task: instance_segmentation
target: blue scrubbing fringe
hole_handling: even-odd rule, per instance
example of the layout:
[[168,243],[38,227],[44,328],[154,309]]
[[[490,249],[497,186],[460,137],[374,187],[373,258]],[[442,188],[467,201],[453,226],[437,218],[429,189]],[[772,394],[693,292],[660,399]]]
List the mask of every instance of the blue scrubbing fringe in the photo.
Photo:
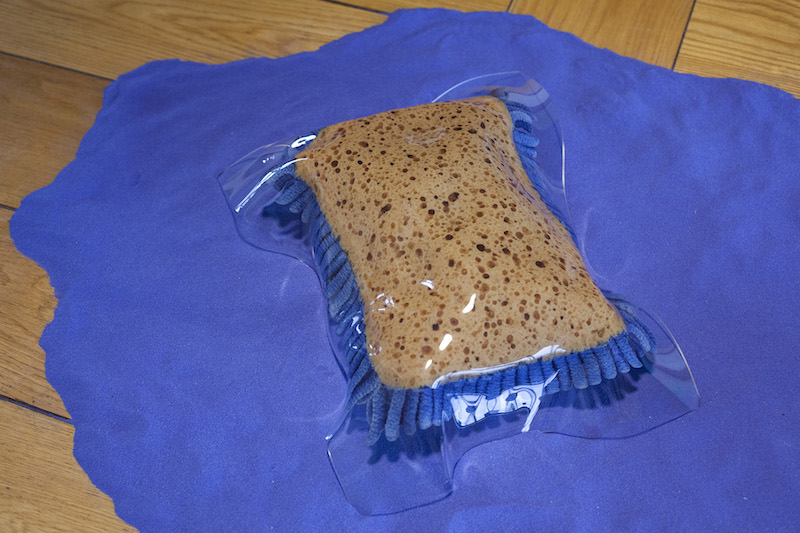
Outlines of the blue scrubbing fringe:
[[[355,278],[346,255],[325,219],[310,187],[296,175],[292,166],[287,166],[272,182],[279,192],[276,202],[295,214],[299,214],[310,230],[310,238],[328,302],[329,312],[345,350],[344,357],[349,379],[349,409],[358,404],[365,404],[369,424],[368,445],[376,444],[382,434],[391,442],[399,438],[401,430],[406,434],[441,425],[444,407],[451,398],[462,393],[482,394],[491,399],[512,387],[545,384],[544,394],[552,394],[573,388],[584,389],[643,365],[643,355],[651,351],[656,343],[652,334],[636,317],[630,305],[622,300],[606,295],[619,311],[626,326],[625,330],[602,345],[545,361],[540,360],[484,375],[448,382],[436,388],[395,389],[382,384],[367,354],[363,323],[363,305]],[[535,159],[539,140],[533,135],[532,118],[526,107],[513,102],[505,102],[515,126],[514,139],[521,161],[533,185],[547,206],[576,240],[575,234],[558,207],[548,200],[542,174]],[[290,148],[286,156],[290,159],[304,147]]]

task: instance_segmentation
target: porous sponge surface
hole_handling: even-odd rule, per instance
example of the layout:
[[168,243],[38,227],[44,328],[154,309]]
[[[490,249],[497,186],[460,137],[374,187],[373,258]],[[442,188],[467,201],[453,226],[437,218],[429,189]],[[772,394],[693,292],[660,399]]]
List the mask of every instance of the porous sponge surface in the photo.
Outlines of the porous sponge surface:
[[295,165],[298,176],[309,185],[350,263],[364,306],[364,325],[370,359],[382,383],[388,386],[408,389],[431,385],[436,378],[450,372],[492,366],[521,359],[555,344],[569,354],[598,346],[624,330],[622,318],[594,284],[567,230],[546,206],[528,178],[514,146],[512,120],[504,104],[493,97],[482,97],[469,100],[438,103],[396,110],[324,128]]

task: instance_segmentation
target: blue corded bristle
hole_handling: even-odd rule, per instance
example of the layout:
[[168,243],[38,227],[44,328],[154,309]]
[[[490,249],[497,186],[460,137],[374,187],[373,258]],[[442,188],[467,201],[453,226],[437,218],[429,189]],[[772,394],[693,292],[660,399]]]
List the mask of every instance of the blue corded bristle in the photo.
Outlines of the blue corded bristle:
[[343,346],[345,359],[348,363],[350,370],[354,370],[356,365],[360,363],[360,360],[366,352],[364,340],[355,329],[353,329],[347,336],[347,340],[341,345]]
[[598,385],[602,380],[600,366],[594,353],[593,349],[588,349],[580,352],[580,356],[583,362],[583,365],[586,372],[588,382],[590,386]]
[[380,387],[373,393],[371,402],[372,408],[372,413],[367,441],[369,446],[374,445],[380,438],[381,434],[385,428],[386,416],[387,412],[386,399],[387,394],[391,394],[390,389]]
[[475,392],[480,395],[487,396],[490,394],[489,389],[492,383],[492,380],[488,379],[475,378],[476,382],[476,388]]
[[420,393],[418,390],[408,390],[406,394],[405,404],[404,404],[401,424],[406,435],[412,435],[416,432],[417,424],[417,412],[419,403]]
[[637,354],[631,345],[629,338],[626,337],[625,339],[621,340],[618,344],[622,351],[622,354],[629,365],[633,368],[640,368],[642,364]]
[[515,368],[511,368],[502,372],[501,377],[501,391],[507,390],[516,386],[517,382],[517,373]]
[[313,212],[303,221],[306,222],[309,229],[309,233],[311,240],[313,250],[316,254],[317,245],[320,241],[319,236],[320,238],[319,232],[324,228],[324,224],[322,220],[322,213],[318,203],[315,198],[314,201],[308,203]]
[[614,379],[617,375],[617,370],[613,356],[610,355],[608,347],[598,347],[593,350],[600,367],[603,379],[608,379],[606,380]]
[[327,298],[331,298],[343,290],[345,284],[349,283],[353,276],[352,270],[347,262],[345,262],[336,274],[335,274],[328,279],[325,288],[325,293]]
[[381,387],[380,379],[375,372],[368,375],[349,390],[349,400],[345,411],[349,411],[355,405],[368,402],[376,390]]
[[311,198],[313,197],[313,193],[310,188],[305,188],[307,189],[303,192],[296,198],[286,205],[290,212],[297,214],[301,213],[304,209],[308,203]]
[[314,250],[317,257],[320,257],[336,239],[331,229],[320,209],[320,215],[315,222],[313,244],[314,242]]
[[[319,204],[313,198],[313,193],[312,195],[312,200],[306,203],[305,207],[301,213],[301,220],[303,223],[307,223],[320,213]],[[313,234],[312,237],[313,240]]]
[[406,393],[405,389],[394,389],[391,396],[391,400],[386,419],[385,428],[385,433],[386,439],[390,442],[394,442],[399,438],[400,426],[402,415],[403,407],[405,403]]
[[528,368],[528,383],[532,383],[535,384],[540,383],[544,383],[545,381],[542,371],[542,367],[540,362],[535,362],[525,366],[529,367]]
[[[365,406],[365,414],[367,421],[371,423],[372,419],[372,398],[375,391],[371,391],[365,398],[363,402]],[[348,409],[352,408],[352,406],[356,404],[352,400],[348,404]],[[376,388],[380,389],[380,385]]]
[[433,389],[427,388],[419,390],[420,394],[418,412],[418,422],[420,430],[425,430],[431,427],[433,422]]
[[362,362],[369,357],[366,349],[363,345],[358,347],[354,347],[353,355],[348,364],[348,375],[352,376],[355,371]]
[[640,351],[651,351],[655,344],[655,340],[649,330],[643,326],[636,316],[631,316],[630,320],[635,323],[638,327],[633,329],[632,335],[639,344]]
[[630,371],[630,367],[624,355],[621,343],[627,343],[627,340],[620,340],[616,338],[609,339],[609,345],[613,344],[613,348],[609,346],[609,352],[611,353],[614,365],[620,373],[627,373]]
[[535,137],[528,133],[524,133],[516,129],[513,134],[515,142],[519,150],[519,147],[531,148],[535,148],[539,146],[540,142],[539,138]]
[[342,251],[338,242],[334,242],[326,251],[320,259],[322,273],[326,281],[336,274],[341,267],[347,262],[346,256]]
[[[559,390],[569,390],[572,386],[572,377],[569,368],[570,368],[566,357],[557,357],[552,360],[558,372],[555,378],[559,381]],[[538,366],[536,365],[527,365],[530,366]]]
[[519,154],[530,158],[535,159],[537,155],[536,150],[530,147],[522,145],[518,145],[517,150]]
[[350,377],[350,386],[354,388],[357,384],[361,382],[367,375],[373,371],[372,365],[368,358],[363,358],[357,365],[355,370]]
[[320,265],[320,269],[323,270],[322,262],[322,258],[335,240],[333,234],[329,230],[326,235],[323,231],[319,231],[318,235],[314,241],[314,257]]
[[585,389],[588,385],[588,380],[586,376],[586,371],[583,366],[582,362],[578,353],[570,353],[565,356],[570,369],[570,373],[572,380],[572,385],[578,389]]
[[362,309],[361,302],[359,296],[357,283],[352,279],[345,285],[342,290],[343,293],[348,293],[349,295],[342,309],[335,318],[336,321],[340,323],[347,320]]
[[499,375],[495,374],[490,374],[493,379],[490,379],[488,388],[487,393],[488,398],[494,398],[500,395],[501,389],[501,379],[498,379]]
[[294,201],[297,197],[311,189],[301,180],[298,179],[287,184],[276,199],[275,202],[280,205],[287,205]]
[[330,308],[332,319],[336,322],[343,320],[349,307],[352,303],[358,296],[358,289],[356,283],[347,284],[340,293],[342,295],[347,295],[342,297],[340,305],[336,308]]
[[465,394],[475,394],[477,388],[478,380],[474,379],[468,379],[463,381],[465,382],[462,392]]
[[[309,225],[312,229],[311,238],[313,256],[316,261],[327,248],[330,244],[331,240],[335,240],[316,200],[313,203],[317,205],[317,214],[314,222]],[[327,240],[329,236],[331,239]]]
[[351,295],[349,291],[351,288],[348,284],[347,291],[341,290],[331,296],[328,300],[329,304],[328,307],[330,316],[335,320],[348,302],[349,297]]
[[533,122],[533,118],[525,108],[508,105],[509,112],[515,128],[520,128],[532,134],[533,128],[532,124]]

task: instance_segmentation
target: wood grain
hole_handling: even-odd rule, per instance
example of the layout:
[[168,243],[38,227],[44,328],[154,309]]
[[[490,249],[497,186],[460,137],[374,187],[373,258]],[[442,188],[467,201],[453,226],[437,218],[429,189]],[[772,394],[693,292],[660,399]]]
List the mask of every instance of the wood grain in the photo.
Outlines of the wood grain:
[[676,71],[716,77],[733,77],[755,81],[779,87],[800,97],[800,0],[765,0],[751,1],[729,0],[698,0],[686,33],[675,67]]
[[505,11],[509,4],[509,0],[440,0],[436,2],[429,2],[422,0],[350,0],[345,2],[349,5],[358,6],[367,9],[384,12],[390,12],[397,9],[420,8],[432,7],[452,9],[464,12],[485,11]]
[[22,59],[0,54],[0,203],[17,208],[24,196],[50,182],[59,171],[73,159],[81,138],[92,124],[102,104],[102,92],[108,81]]
[[216,63],[256,56],[277,57],[315,49],[331,40],[382,22],[386,16],[319,0],[299,0],[292,2],[273,0],[99,0],[92,2],[77,0],[50,2],[39,0],[6,0],[0,4],[0,50],[104,77],[113,78],[150,60],[170,58]]
[[25,531],[106,532],[135,530],[116,517],[111,500],[94,486],[72,456],[72,444],[74,429],[72,425],[0,400],[0,456],[3,460],[0,476],[0,531],[9,532]]
[[69,417],[58,394],[54,391],[45,378],[45,354],[38,344],[38,340],[44,327],[52,318],[56,301],[46,273],[34,263],[17,252],[8,234],[10,210],[0,208],[0,352],[2,359],[0,366],[0,394],[62,416]]
[[531,14],[552,28],[573,33],[582,39],[598,47],[607,48],[619,54],[668,68],[672,66],[679,47],[682,35],[691,11],[692,0],[668,0],[658,1],[636,0],[600,0],[593,2],[566,2],[558,0],[513,0],[510,10],[513,14]]

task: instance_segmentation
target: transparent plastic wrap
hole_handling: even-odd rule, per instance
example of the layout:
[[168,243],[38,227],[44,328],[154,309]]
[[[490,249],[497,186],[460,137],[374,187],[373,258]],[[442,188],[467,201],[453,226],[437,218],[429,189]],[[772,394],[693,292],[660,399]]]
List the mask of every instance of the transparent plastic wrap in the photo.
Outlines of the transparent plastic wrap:
[[545,89],[518,72],[478,77],[455,86],[433,102],[333,125],[286,142],[262,147],[225,170],[219,179],[243,238],[259,248],[296,257],[315,270],[328,303],[331,347],[348,381],[348,396],[339,424],[328,437],[328,455],[347,499],[363,514],[391,513],[434,501],[451,493],[454,465],[467,450],[479,444],[532,429],[590,438],[617,438],[635,435],[681,416],[699,405],[699,396],[680,347],[659,319],[594,284],[580,255],[567,216],[563,176],[563,142],[553,105]]

